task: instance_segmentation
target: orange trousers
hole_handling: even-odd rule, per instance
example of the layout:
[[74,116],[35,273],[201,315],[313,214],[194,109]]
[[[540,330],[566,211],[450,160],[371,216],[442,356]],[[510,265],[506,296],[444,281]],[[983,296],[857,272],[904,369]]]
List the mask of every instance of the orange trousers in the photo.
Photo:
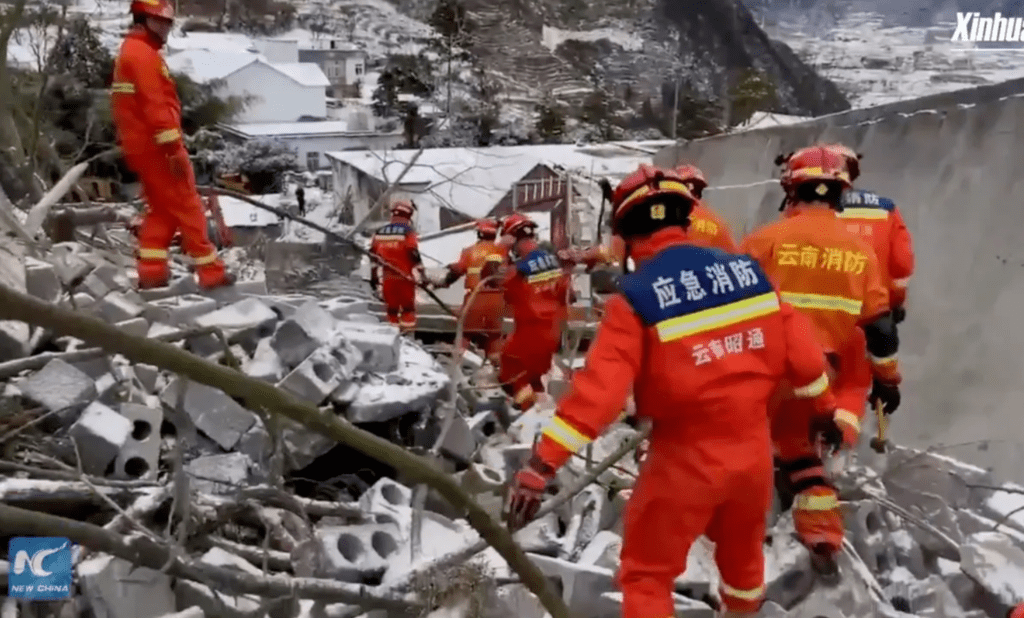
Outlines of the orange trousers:
[[[215,287],[224,283],[226,276],[225,267],[209,237],[205,208],[197,191],[195,178],[191,165],[186,165],[186,178],[178,179],[173,177],[167,156],[157,151],[145,153],[125,153],[128,166],[139,176],[147,208],[138,233],[139,246],[137,267],[140,286],[159,287],[168,283],[170,272],[168,266],[169,248],[176,232],[180,231],[182,248],[193,260],[200,287]],[[181,156],[187,157],[182,146]]]
[[[802,542],[810,548],[825,544],[832,553],[841,549],[844,533],[843,519],[836,491],[829,481],[818,446],[811,442],[810,429],[816,413],[809,401],[784,395],[772,411],[772,435],[777,459],[790,492],[794,493],[793,514],[796,531]],[[839,409],[852,413],[858,420],[863,417],[872,379],[872,370],[862,332],[858,329],[860,334],[844,353],[834,356],[833,371],[830,376]]]
[[382,280],[381,294],[386,307],[386,311],[389,322],[396,325],[404,332],[415,330],[417,317],[415,305],[416,297],[416,285],[412,279],[412,274],[408,274],[409,280],[394,274],[384,273]]
[[560,333],[555,326],[543,322],[536,324],[517,324],[516,329],[505,342],[501,350],[499,360],[499,381],[506,392],[512,397],[514,407],[524,411],[530,409],[536,402],[538,394],[544,392],[544,386],[541,379],[551,369],[553,357],[561,345]]
[[465,349],[470,341],[479,346],[490,360],[497,359],[502,332],[502,326],[505,305],[502,293],[498,291],[480,291],[469,308],[465,305],[469,298],[469,292],[464,300],[462,310],[465,314],[464,323],[464,340],[458,343]]
[[714,558],[721,575],[720,594],[724,605],[733,612],[756,612],[762,603],[764,592],[764,567],[763,546],[766,527],[765,514],[771,508],[773,475],[770,445],[766,437],[761,457],[751,453],[750,464],[727,472],[690,455],[675,442],[655,434],[624,514],[624,531],[618,580],[624,596],[623,618],[668,618],[675,615],[672,595],[675,579],[685,571],[690,548],[699,535],[705,534],[715,545]]

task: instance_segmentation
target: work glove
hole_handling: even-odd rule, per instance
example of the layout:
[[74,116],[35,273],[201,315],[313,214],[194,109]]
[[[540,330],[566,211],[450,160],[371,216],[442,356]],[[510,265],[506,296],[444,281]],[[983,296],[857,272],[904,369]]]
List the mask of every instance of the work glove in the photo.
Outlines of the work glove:
[[370,276],[369,283],[372,291],[376,294],[380,294],[379,286],[380,282],[378,277],[375,272]]
[[844,441],[844,430],[837,421],[834,414],[815,418],[811,423],[810,432],[810,437],[812,444],[822,443],[830,454],[842,448]]
[[876,408],[879,402],[883,405],[883,412],[888,415],[896,411],[901,403],[901,396],[898,384],[891,384],[875,379],[873,382],[872,389],[869,395],[869,401],[873,409]]
[[892,309],[891,313],[894,323],[898,324],[902,323],[905,319],[906,315],[906,311],[903,306],[899,306]]
[[182,180],[188,177],[188,168],[191,164],[186,151],[183,149],[168,156],[168,164],[172,177],[177,180]]
[[508,529],[513,532],[525,526],[533,520],[540,508],[547,485],[555,474],[555,470],[533,456],[527,465],[517,472],[507,489],[506,499],[507,525]]

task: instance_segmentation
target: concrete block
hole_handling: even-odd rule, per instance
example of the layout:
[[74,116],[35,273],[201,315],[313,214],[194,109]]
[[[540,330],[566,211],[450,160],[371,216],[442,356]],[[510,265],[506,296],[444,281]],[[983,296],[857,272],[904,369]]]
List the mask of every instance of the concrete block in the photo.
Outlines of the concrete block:
[[323,562],[320,575],[352,583],[377,583],[389,566],[389,558],[397,554],[401,545],[401,537],[398,527],[393,524],[364,524],[357,526],[338,526],[324,527],[316,530],[315,535],[323,548]]
[[151,325],[143,317],[136,317],[115,323],[115,326],[120,329],[131,334],[141,337],[146,337]]
[[89,376],[62,360],[54,359],[41,370],[19,384],[19,388],[24,396],[32,402],[44,407],[49,411],[61,411],[56,413],[65,424],[73,422],[79,412],[95,399],[98,395],[95,382]]
[[[202,432],[225,450],[232,450],[241,438],[256,422],[255,414],[244,408],[220,390],[201,384],[190,382],[187,387],[184,404],[184,410],[198,430]],[[178,404],[177,391],[180,378],[176,378],[160,393],[161,401],[173,410]]]
[[290,370],[295,368],[300,364],[322,344],[309,334],[297,322],[289,318],[279,323],[271,341],[272,349],[280,359],[281,363]]
[[228,453],[225,454],[202,456],[185,465],[185,471],[190,477],[190,482],[193,488],[202,493],[217,494],[230,494],[236,492],[248,482],[253,461],[246,455],[241,453]]
[[62,296],[57,306],[65,309],[69,309],[77,311],[87,311],[94,307],[96,302],[95,298],[84,292],[76,292],[70,297],[66,296]]
[[602,530],[596,534],[580,555],[578,562],[584,564],[590,564],[615,571],[619,569],[622,540],[621,536],[610,531]]
[[132,422],[108,407],[98,402],[93,402],[84,410],[79,418],[70,429],[69,434],[76,443],[81,459],[83,470],[88,474],[96,476],[104,475],[108,466],[115,459],[130,437],[133,427]]
[[134,403],[122,403],[119,409],[121,415],[132,423],[131,433],[116,459],[114,476],[118,478],[132,479],[155,478],[158,469],[161,441],[160,431],[163,419],[163,411]]
[[54,254],[50,261],[54,268],[57,276],[62,283],[66,286],[73,287],[79,285],[92,270],[94,266],[77,254],[72,252]]
[[324,402],[339,386],[348,381],[349,377],[337,359],[321,348],[312,354],[284,378],[277,386],[307,401],[317,404]]
[[160,370],[155,366],[143,364],[138,364],[133,366],[133,370],[136,377],[147,393],[154,394],[157,390],[158,379],[160,378]]
[[264,468],[266,465],[271,455],[272,443],[269,435],[261,422],[256,422],[241,438],[239,442],[236,446],[237,451],[249,457],[257,467]]
[[601,608],[600,595],[615,589],[614,573],[610,570],[590,565],[578,564],[537,554],[529,554],[530,558],[545,575],[560,582],[563,598],[569,609],[574,615],[585,616],[615,616],[607,613],[608,607]]
[[489,388],[485,389],[473,388],[466,388],[460,391],[470,408],[473,415],[487,411],[495,412],[501,411],[508,399],[501,389],[497,388]]
[[332,315],[335,319],[342,320],[349,320],[351,315],[363,314],[367,313],[369,305],[365,299],[356,298],[351,296],[340,296],[320,302],[320,306]]
[[[241,618],[245,616],[264,615],[260,611],[260,599],[252,595],[245,595],[237,597],[229,596],[219,591],[214,591],[203,585],[185,581],[178,581],[175,586],[176,606],[181,610],[199,607],[205,615],[227,618]],[[217,548],[210,550],[200,558],[201,562],[229,570],[237,571],[253,576],[260,576],[260,571],[241,558]]]
[[62,292],[61,282],[53,265],[27,256],[25,260],[26,274],[26,291],[32,296],[48,302],[53,302],[57,300]]
[[286,373],[282,361],[272,346],[272,338],[263,338],[257,345],[252,357],[243,362],[242,371],[248,376],[275,384],[281,380]]
[[577,561],[585,548],[598,533],[605,518],[605,510],[610,508],[606,490],[602,487],[592,484],[571,500],[570,516],[559,554],[560,558],[571,561]]
[[270,308],[255,298],[248,298],[193,319],[194,324],[201,327],[214,327],[222,330],[230,343],[239,343],[248,349],[254,350],[260,339],[272,335],[279,316]]
[[361,371],[387,373],[397,369],[400,356],[401,340],[398,328],[394,326],[380,324],[376,325],[349,321],[338,321],[338,328],[347,340],[360,350],[363,357],[357,369]]
[[96,298],[101,298],[117,289],[99,276],[95,270],[85,277],[85,278],[79,287],[82,291],[87,293]]
[[159,618],[175,611],[175,598],[171,588],[170,577],[158,571],[133,565],[126,561],[109,556],[101,555],[82,562],[76,570],[80,578],[81,587],[92,608],[92,614],[97,618]]
[[[336,441],[289,420],[284,420],[281,435],[284,443],[294,464],[294,469],[301,469],[308,465],[318,458],[324,455],[337,445]],[[329,411],[322,411],[323,414],[334,414]]]
[[94,310],[98,316],[106,321],[115,323],[133,319],[142,315],[144,311],[144,305],[136,303],[120,292],[110,292],[104,296],[100,297]]
[[[672,615],[675,618],[714,618],[718,615],[711,607],[706,604],[675,593],[673,597],[674,611]],[[604,592],[595,602],[593,612],[587,618],[618,618],[623,615],[622,610],[623,596],[621,592]],[[757,617],[763,618],[760,612]]]
[[332,403],[338,404],[344,406],[348,406],[355,402],[359,394],[360,388],[358,383],[349,381],[341,383],[331,394],[329,398]]
[[189,337],[184,340],[185,344],[185,348],[193,354],[205,358],[209,358],[219,354],[223,354],[224,347],[220,339],[215,334],[205,334]]
[[97,397],[97,401],[109,406],[116,407],[124,398],[127,387],[127,380],[123,380],[120,376],[110,372],[108,372],[96,379]]
[[140,296],[148,303],[158,300],[195,294],[199,293],[199,287],[194,277],[189,276],[173,278],[168,287],[143,290],[139,290]]
[[[477,437],[470,428],[465,418],[455,410],[451,410],[455,415],[449,430],[440,446],[440,452],[462,463],[468,464],[476,451],[478,444]],[[439,423],[443,424],[444,420],[438,419]]]
[[348,322],[374,325],[383,323],[381,319],[375,315],[368,313],[353,313],[344,318]]
[[196,294],[187,295],[164,298],[148,302],[142,315],[152,323],[160,323],[173,326],[180,326],[191,322],[197,318],[212,312],[216,310],[216,301]]

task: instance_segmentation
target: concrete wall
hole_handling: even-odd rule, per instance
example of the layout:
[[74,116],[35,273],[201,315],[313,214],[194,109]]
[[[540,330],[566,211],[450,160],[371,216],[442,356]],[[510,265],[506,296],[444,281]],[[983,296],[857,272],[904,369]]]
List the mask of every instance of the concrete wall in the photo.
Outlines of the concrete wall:
[[302,167],[307,167],[309,153],[317,153],[317,168],[309,171],[326,170],[331,169],[331,163],[325,153],[330,152],[348,150],[390,150],[404,142],[404,136],[400,133],[385,134],[371,133],[352,133],[321,136],[312,135],[275,137],[273,139],[287,143],[292,149],[296,150],[299,163]]
[[293,122],[304,116],[323,118],[327,117],[326,104],[326,88],[300,85],[264,62],[254,62],[225,78],[226,92],[231,95],[240,96],[251,95],[251,101],[235,121],[239,123],[250,123]]
[[[943,450],[982,466],[993,466],[998,474],[1010,480],[1024,481],[1024,284],[1024,211],[1020,198],[1024,189],[1024,158],[1019,155],[1020,136],[1024,134],[1024,98],[993,99],[1003,95],[997,89],[974,89],[972,96],[989,102],[932,112],[903,115],[882,111],[883,119],[868,123],[863,120],[880,111],[842,114],[799,125],[773,128],[683,144],[659,153],[654,163],[667,166],[683,159],[702,166],[712,186],[726,186],[706,192],[709,204],[723,214],[739,233],[774,218],[781,197],[772,160],[776,154],[821,140],[841,140],[863,153],[861,186],[894,198],[915,238],[918,270],[910,285],[907,320],[901,327],[901,361],[905,378],[903,405],[895,415],[892,429],[895,440],[915,446],[954,445],[983,440],[991,440]],[[1001,89],[1020,88],[1022,80]]]

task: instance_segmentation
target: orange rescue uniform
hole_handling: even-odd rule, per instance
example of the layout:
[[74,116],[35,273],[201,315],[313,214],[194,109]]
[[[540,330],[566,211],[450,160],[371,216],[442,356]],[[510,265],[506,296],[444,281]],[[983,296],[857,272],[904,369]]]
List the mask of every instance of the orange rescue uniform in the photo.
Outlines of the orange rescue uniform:
[[488,270],[488,264],[501,265],[506,261],[507,249],[499,246],[496,240],[481,239],[471,246],[463,250],[458,261],[448,266],[451,277],[464,276],[465,295],[461,311],[464,313],[464,330],[467,339],[473,339],[490,358],[495,357],[500,339],[504,314],[504,300],[501,290],[485,286],[478,291],[471,307],[467,305],[474,290],[480,284],[483,271]]
[[[690,224],[687,229],[688,243],[695,246],[709,248],[716,248],[733,253],[739,251],[733,239],[730,227],[719,215],[699,201],[694,204],[690,217]],[[625,255],[625,244],[622,238],[613,235],[610,248],[611,260],[621,262]]]
[[376,267],[383,271],[380,279],[382,300],[384,301],[389,322],[398,325],[401,330],[406,331],[414,330],[416,325],[416,287],[414,272],[422,263],[418,248],[418,236],[409,221],[396,216],[390,223],[378,229],[371,241],[371,252],[391,267]]
[[905,303],[908,283],[914,271],[915,261],[911,236],[898,209],[892,200],[864,190],[848,190],[842,197],[843,209],[838,215],[847,225],[848,230],[861,236],[874,247],[881,269],[883,282],[890,291],[890,308],[902,307]]
[[611,298],[583,369],[575,373],[569,391],[543,434],[535,453],[556,470],[616,420],[632,388],[639,416],[653,420],[649,451],[626,510],[619,579],[624,595],[624,618],[660,618],[674,615],[672,593],[674,579],[685,570],[690,545],[703,533],[715,542],[723,602],[731,611],[756,612],[764,595],[763,548],[765,514],[771,505],[773,472],[767,401],[783,377],[798,385],[812,407],[824,414],[835,408],[828,384],[824,354],[807,319],[784,304],[758,264],[745,257],[688,245],[685,231],[670,228],[658,231],[643,243],[632,245],[638,271],[622,276],[622,293]]
[[[788,216],[753,233],[743,242],[742,251],[754,257],[779,289],[782,299],[807,316],[814,326],[818,339],[829,356],[836,375],[833,386],[839,407],[836,417],[846,436],[853,440],[858,434],[872,380],[872,368],[868,358],[865,335],[859,326],[868,324],[888,312],[888,292],[882,283],[878,262],[871,247],[859,237],[847,231],[845,223],[836,217],[834,211],[825,207],[793,207]],[[800,538],[810,547],[824,543],[834,550],[840,548],[844,531],[836,492],[827,479],[817,447],[811,441],[807,428],[818,412],[790,393],[781,393],[774,404],[772,434],[781,467],[789,475],[796,497],[794,520]],[[893,359],[879,359],[880,371],[895,370]]]
[[539,246],[534,240],[520,240],[518,250],[523,254],[508,266],[501,285],[504,301],[513,310],[514,330],[502,347],[499,363],[499,381],[512,398],[515,408],[526,410],[533,406],[539,393],[545,391],[541,378],[551,369],[553,356],[560,348],[562,326],[568,315],[568,297],[571,277],[562,267],[555,253]]
[[175,84],[158,50],[163,44],[141,26],[136,26],[126,36],[115,63],[112,87],[112,113],[118,136],[127,164],[139,177],[148,207],[139,229],[138,272],[141,287],[153,287],[166,284],[169,277],[168,249],[176,232],[180,230],[182,247],[195,263],[200,286],[213,287],[226,283],[225,268],[209,238],[204,205],[197,191],[194,173],[182,140],[181,123],[181,106]]

